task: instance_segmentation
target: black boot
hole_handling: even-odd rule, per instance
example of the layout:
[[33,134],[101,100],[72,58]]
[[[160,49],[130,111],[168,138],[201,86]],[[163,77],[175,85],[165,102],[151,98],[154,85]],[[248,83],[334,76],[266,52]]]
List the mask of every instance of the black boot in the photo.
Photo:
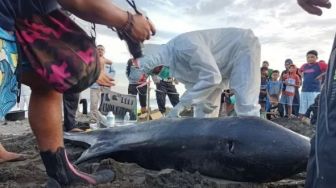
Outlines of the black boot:
[[44,152],[40,152],[41,157],[44,164],[46,168],[47,174],[49,177],[47,187],[61,187],[66,185],[85,184],[92,184],[94,185],[102,183],[107,183],[113,180],[114,174],[112,170],[105,170],[99,171],[94,174],[89,174],[82,172],[78,170],[68,161],[66,153],[64,148],[60,146],[55,153],[48,151]]

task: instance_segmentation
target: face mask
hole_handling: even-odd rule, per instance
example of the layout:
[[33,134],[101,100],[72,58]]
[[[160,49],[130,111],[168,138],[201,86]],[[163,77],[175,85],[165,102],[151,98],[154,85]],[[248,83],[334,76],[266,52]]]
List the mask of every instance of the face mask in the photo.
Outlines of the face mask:
[[160,78],[164,79],[168,79],[170,76],[169,72],[169,68],[165,66],[164,65],[158,75]]
[[231,104],[235,104],[236,103],[236,99],[234,95],[233,94],[230,98],[230,102]]

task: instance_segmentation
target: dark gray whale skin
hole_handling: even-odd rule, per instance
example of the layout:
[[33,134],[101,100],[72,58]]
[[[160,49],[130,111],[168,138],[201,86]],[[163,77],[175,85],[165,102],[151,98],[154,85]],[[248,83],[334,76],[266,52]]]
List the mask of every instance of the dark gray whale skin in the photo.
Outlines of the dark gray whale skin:
[[83,144],[89,147],[76,162],[77,164],[87,161],[95,161],[107,158],[112,158],[121,162],[129,162],[136,163],[145,168],[155,170],[159,170],[169,168],[193,172],[197,171],[203,175],[218,178],[236,181],[251,182],[265,182],[276,181],[290,176],[305,170],[306,168],[310,147],[309,139],[269,121],[258,118],[250,117],[232,117],[228,118],[200,119],[194,118],[172,120],[174,119],[165,119],[128,126],[111,128],[98,130],[86,133],[68,133],[64,135],[65,140],[72,143]]

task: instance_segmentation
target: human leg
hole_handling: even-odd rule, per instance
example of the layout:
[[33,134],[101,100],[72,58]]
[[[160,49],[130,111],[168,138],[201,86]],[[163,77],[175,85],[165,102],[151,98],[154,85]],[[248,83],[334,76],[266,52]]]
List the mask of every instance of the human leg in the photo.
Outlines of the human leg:
[[283,117],[286,115],[287,115],[286,102],[285,96],[286,95],[282,94],[280,99],[279,110],[280,116]]
[[147,84],[146,86],[140,87],[138,89],[139,93],[138,91],[138,95],[140,103],[141,109],[141,113],[146,113],[147,111]]
[[33,72],[28,73],[24,73],[22,77],[22,81],[31,87],[32,91],[30,104],[29,107],[29,120],[31,128],[36,138],[42,160],[45,166],[48,175],[55,184],[68,185],[79,182],[83,182],[91,184],[97,184],[103,182],[111,181],[113,177],[113,171],[104,171],[96,175],[91,175],[83,173],[75,169],[68,160],[64,149],[63,134],[61,123],[61,103],[62,95],[49,87],[49,85]]
[[25,104],[25,97],[24,96],[20,96],[19,108],[20,110],[24,110]]
[[29,122],[31,126],[33,132],[37,138],[37,142],[41,151],[51,150],[51,151],[55,152],[59,146],[63,147],[63,136],[61,124],[61,103],[62,95],[51,88],[46,82],[42,80],[33,72],[24,73],[22,77],[22,81],[26,84],[30,86],[32,91],[30,100],[28,116],[29,116]]
[[12,152],[7,151],[0,142],[0,164],[6,162],[11,162],[24,160],[26,159],[25,155],[20,154]]
[[265,110],[266,112],[270,112],[271,105],[270,100],[268,96],[266,96],[265,106]]
[[299,117],[303,117],[309,107],[308,102],[308,92],[301,92],[300,101],[299,116]]
[[238,116],[260,116],[260,106],[258,103],[260,89],[260,71],[259,67],[260,59],[260,46],[257,40],[253,43],[250,43],[249,48],[241,49],[235,56],[233,60],[235,64],[231,73],[230,82],[230,89],[232,89],[235,95],[236,99],[235,110]]
[[176,89],[175,85],[174,85],[171,83],[167,83],[167,94],[172,105],[172,106],[176,106],[179,102],[179,94]]
[[80,96],[80,93],[66,93],[68,94],[63,94],[63,104],[64,122],[64,131],[72,131],[77,132],[81,131],[80,129],[76,128],[76,113],[78,108],[78,104]]
[[288,118],[289,118],[293,117],[292,110],[294,96],[287,96],[288,98],[288,102],[287,107],[288,111],[287,109],[288,114]]
[[205,102],[202,102],[198,104],[194,107],[194,117],[204,117],[209,118],[218,117],[219,115],[220,105],[221,95],[223,91],[225,81],[223,81],[207,98]]
[[297,87],[295,90],[295,95],[293,101],[292,112],[295,116],[299,116],[300,100],[300,95],[299,90]]
[[97,120],[99,116],[98,107],[98,106],[100,99],[101,92],[99,88],[95,89],[97,88],[90,88],[90,113],[91,117],[93,120]]
[[159,110],[163,115],[166,111],[165,105],[166,103],[166,88],[161,84],[163,83],[161,80],[160,82],[156,84],[156,90],[157,88],[156,94],[156,98]]
[[291,118],[292,114],[292,105],[287,105],[288,117],[289,118]]

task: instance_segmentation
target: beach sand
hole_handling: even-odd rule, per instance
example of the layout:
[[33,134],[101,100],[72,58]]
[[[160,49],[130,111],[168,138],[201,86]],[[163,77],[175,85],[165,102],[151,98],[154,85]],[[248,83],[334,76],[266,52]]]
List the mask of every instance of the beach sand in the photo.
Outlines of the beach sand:
[[[136,164],[126,163],[120,163],[111,159],[106,159],[98,163],[85,163],[77,166],[82,170],[89,173],[97,171],[99,169],[112,169],[115,173],[115,180],[107,184],[96,186],[102,188],[109,187],[132,188],[144,187],[152,188],[156,187],[165,188],[182,188],[186,187],[199,188],[273,188],[279,187],[284,188],[301,188],[304,184],[305,173],[301,173],[291,178],[276,182],[261,184],[234,182],[205,177],[198,173],[180,172],[175,170],[169,169],[158,171],[153,171],[142,168]],[[0,121],[0,141],[8,150],[29,155],[29,158],[25,161],[0,164],[0,187],[12,187],[17,188],[34,187],[44,187],[47,180],[44,167],[40,158],[35,139],[32,134],[27,120],[11,122]],[[314,133],[312,127],[304,124],[297,120],[280,119],[275,121],[285,126],[293,129],[307,136],[312,136]],[[66,146],[70,160],[75,160],[85,149],[67,144]],[[89,187],[84,185],[73,186],[74,187]],[[78,121],[85,120],[85,117],[80,117]]]

